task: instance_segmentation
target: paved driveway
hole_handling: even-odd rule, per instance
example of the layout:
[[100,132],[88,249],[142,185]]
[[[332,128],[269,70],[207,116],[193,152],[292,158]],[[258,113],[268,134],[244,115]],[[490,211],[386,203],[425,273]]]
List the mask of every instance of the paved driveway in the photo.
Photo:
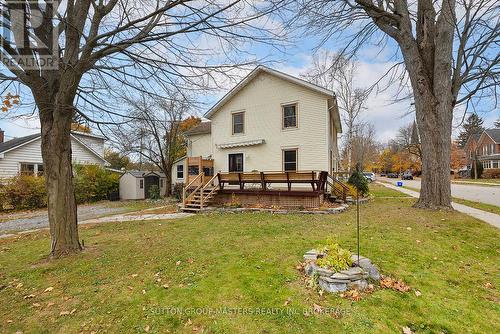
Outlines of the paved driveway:
[[[451,187],[452,196],[458,198],[499,206],[500,206],[500,186],[486,186],[466,184],[453,184],[452,182]],[[414,180],[406,180],[402,181],[403,185],[411,188],[420,189],[421,185],[421,181],[418,179]],[[387,181],[394,185],[397,181],[401,181],[400,179],[392,179],[380,177],[379,180],[383,181]]]

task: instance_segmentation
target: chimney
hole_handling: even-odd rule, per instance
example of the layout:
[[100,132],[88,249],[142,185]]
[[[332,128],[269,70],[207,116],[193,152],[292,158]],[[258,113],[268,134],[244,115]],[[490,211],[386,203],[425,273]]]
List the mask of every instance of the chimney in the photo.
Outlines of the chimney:
[[0,127],[0,144],[4,142],[4,132]]

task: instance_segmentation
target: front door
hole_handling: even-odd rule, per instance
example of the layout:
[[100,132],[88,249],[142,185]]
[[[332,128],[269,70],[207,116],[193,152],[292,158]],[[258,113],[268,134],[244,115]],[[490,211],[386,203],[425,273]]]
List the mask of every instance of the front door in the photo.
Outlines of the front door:
[[229,172],[243,172],[244,169],[243,164],[243,153],[238,153],[236,154],[229,154]]

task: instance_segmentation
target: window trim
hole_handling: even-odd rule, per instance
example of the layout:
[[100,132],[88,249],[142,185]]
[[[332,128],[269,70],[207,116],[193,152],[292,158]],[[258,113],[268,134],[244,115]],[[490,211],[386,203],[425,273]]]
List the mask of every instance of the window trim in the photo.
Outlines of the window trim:
[[22,167],[22,165],[33,165],[33,173],[31,174],[24,174],[27,175],[38,176],[42,176],[43,174],[40,174],[39,167],[40,166],[42,166],[42,172],[44,173],[45,171],[45,169],[43,167],[43,162],[19,162],[19,165],[18,170],[19,174],[23,174]]
[[[284,131],[290,130],[294,130],[299,128],[299,106],[298,102],[294,101],[296,102],[282,103],[281,106],[281,129]],[[294,126],[285,127],[285,107],[289,107],[287,106],[295,106],[295,111],[296,125]]]
[[140,179],[139,182],[139,187],[140,189],[144,189],[144,179]]
[[[297,171],[299,170],[298,166],[299,162],[299,153],[298,155],[299,148],[297,147],[293,148],[282,148],[282,171],[285,172],[290,172]],[[288,151],[294,151],[296,152],[295,159],[295,170],[286,170],[285,167],[285,152],[287,152]]]
[[[241,135],[245,134],[245,128],[246,118],[245,111],[236,111],[231,113],[231,131],[232,135]],[[235,133],[234,130],[234,124],[235,126],[234,120],[234,116],[241,114],[242,116],[242,132],[239,132]]]

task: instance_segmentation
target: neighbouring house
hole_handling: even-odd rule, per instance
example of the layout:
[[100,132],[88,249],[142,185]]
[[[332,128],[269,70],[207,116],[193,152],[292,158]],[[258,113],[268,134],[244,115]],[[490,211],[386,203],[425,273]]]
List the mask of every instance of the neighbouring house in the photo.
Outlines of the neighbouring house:
[[164,173],[155,171],[142,171],[132,170],[124,173],[120,178],[119,187],[120,199],[125,200],[134,200],[150,198],[151,193],[150,191],[152,186],[156,185],[160,191],[160,196],[165,196],[166,190],[166,177]]
[[[264,66],[259,66],[232,89],[204,115],[207,120],[186,133],[187,141],[187,156],[175,162],[172,171],[172,182],[195,185],[200,180],[192,183],[195,178],[200,177],[206,181],[216,175],[223,173],[243,173],[278,172],[284,177],[307,171],[324,171],[331,174],[339,169],[338,135],[342,130],[335,94],[331,91],[295,77]],[[305,180],[314,177],[309,173]],[[269,182],[262,181],[263,187]],[[303,182],[302,186],[307,186],[308,182]],[[284,185],[291,183],[285,180]]]
[[483,130],[483,133],[471,135],[464,146],[467,156],[467,168],[468,172],[463,174],[469,176],[470,176],[470,172],[474,167],[474,160],[477,160],[482,166],[484,171],[500,168],[500,129],[496,128]]
[[[5,136],[4,131],[0,130],[0,179],[10,178],[20,174],[42,175],[44,170],[41,151],[41,137],[40,133],[4,141]],[[104,158],[104,147],[105,137],[87,133],[73,131],[71,135],[72,159],[75,164],[95,164],[104,166],[109,165]]]

